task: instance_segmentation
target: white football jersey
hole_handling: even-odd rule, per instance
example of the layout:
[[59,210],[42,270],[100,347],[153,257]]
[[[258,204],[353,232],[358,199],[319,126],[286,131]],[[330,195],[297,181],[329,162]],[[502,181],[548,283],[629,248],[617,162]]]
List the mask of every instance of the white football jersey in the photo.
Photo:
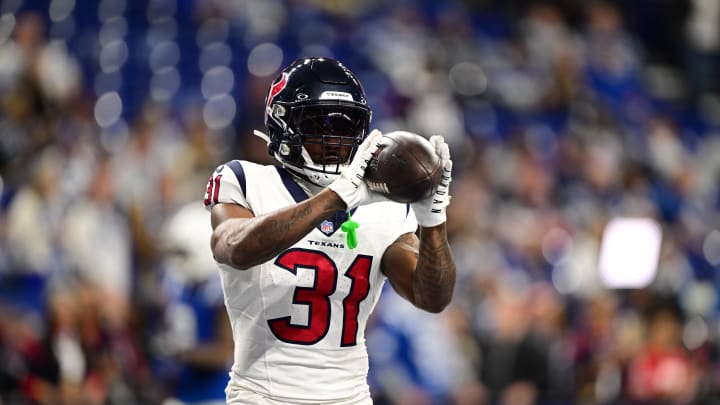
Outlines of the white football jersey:
[[[391,202],[382,202],[359,207],[352,214],[352,219],[359,223],[357,248],[351,250],[346,243],[346,234],[339,228],[347,215],[341,212],[323,222],[293,246],[267,262],[244,271],[219,264],[225,302],[232,326],[235,348],[229,389],[249,390],[279,403],[347,403],[370,402],[367,382],[368,362],[364,333],[367,320],[378,299],[386,278],[381,272],[380,263],[385,249],[401,235],[417,230],[416,220],[408,205]],[[218,203],[235,203],[248,208],[257,216],[269,213],[309,198],[285,169],[235,160],[219,167],[210,177],[204,204],[209,208]]]

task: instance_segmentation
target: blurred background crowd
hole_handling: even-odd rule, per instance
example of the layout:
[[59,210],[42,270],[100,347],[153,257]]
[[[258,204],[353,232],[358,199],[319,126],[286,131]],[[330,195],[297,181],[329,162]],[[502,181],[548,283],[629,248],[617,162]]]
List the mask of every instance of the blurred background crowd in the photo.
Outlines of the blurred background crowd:
[[[0,8],[0,404],[164,404],[222,402],[232,346],[218,281],[207,244],[209,229],[201,202],[208,176],[217,165],[234,158],[272,164],[264,143],[251,132],[263,128],[263,102],[270,83],[282,67],[301,56],[333,56],[358,74],[368,94],[375,128],[446,135],[455,162],[448,230],[459,273],[454,303],[439,316],[419,312],[387,290],[379,303],[366,335],[371,364],[370,381],[376,404],[707,404],[720,402],[720,305],[718,301],[720,250],[720,0],[541,1],[458,0],[442,2],[415,0],[148,0],[2,0]],[[662,226],[662,245],[657,273],[648,286],[634,289],[608,289],[597,271],[603,228],[615,217],[651,217]]]

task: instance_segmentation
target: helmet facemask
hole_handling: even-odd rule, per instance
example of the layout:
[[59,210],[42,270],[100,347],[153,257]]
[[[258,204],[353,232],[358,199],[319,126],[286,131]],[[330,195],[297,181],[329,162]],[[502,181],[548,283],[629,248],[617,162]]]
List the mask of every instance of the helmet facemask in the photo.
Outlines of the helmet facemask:
[[370,112],[366,106],[336,101],[315,102],[317,103],[296,105],[287,109],[286,132],[284,138],[288,141],[278,146],[277,157],[290,169],[300,174],[312,183],[324,187],[330,184],[352,160],[358,147],[367,135],[369,126]]

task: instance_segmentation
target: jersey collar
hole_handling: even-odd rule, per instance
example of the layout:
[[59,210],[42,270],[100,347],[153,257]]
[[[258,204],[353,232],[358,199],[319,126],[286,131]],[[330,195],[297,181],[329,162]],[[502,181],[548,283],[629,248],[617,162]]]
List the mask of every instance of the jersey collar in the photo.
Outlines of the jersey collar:
[[284,185],[297,204],[309,198],[307,194],[296,182],[290,173],[284,168],[280,167],[276,167],[279,174]]

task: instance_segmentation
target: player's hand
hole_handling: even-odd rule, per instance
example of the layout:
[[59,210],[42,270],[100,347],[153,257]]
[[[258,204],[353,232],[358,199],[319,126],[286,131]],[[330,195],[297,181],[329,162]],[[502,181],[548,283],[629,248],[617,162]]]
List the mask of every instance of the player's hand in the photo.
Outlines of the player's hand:
[[447,221],[446,208],[450,204],[449,186],[452,179],[451,175],[453,162],[450,157],[449,147],[442,136],[434,135],[429,140],[434,147],[437,154],[441,160],[443,171],[440,183],[435,189],[431,196],[423,200],[411,204],[413,210],[416,216],[418,224],[423,227],[431,227],[439,225]]
[[374,202],[385,201],[385,197],[378,193],[371,191],[363,180],[368,163],[378,147],[382,133],[378,130],[373,130],[358,148],[352,162],[341,174],[339,178],[329,185],[328,188],[334,191],[347,205],[347,210]]

